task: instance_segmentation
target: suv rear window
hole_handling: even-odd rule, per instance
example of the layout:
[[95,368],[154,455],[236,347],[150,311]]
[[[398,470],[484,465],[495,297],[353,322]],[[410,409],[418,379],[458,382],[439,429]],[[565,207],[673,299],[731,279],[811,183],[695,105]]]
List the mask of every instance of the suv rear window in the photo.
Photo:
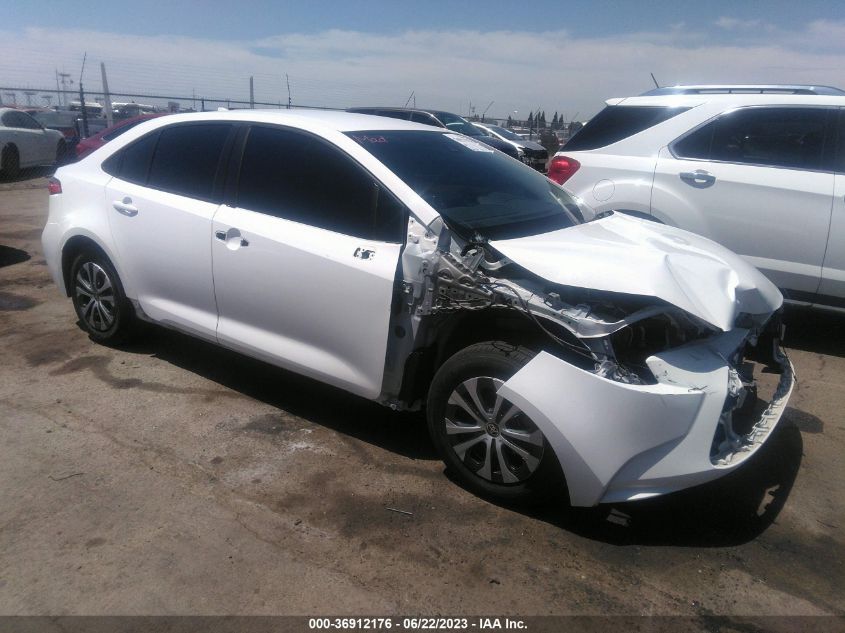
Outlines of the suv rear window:
[[690,109],[685,107],[643,106],[608,106],[592,119],[566,143],[562,150],[575,151],[591,150],[603,147],[627,138],[674,117]]

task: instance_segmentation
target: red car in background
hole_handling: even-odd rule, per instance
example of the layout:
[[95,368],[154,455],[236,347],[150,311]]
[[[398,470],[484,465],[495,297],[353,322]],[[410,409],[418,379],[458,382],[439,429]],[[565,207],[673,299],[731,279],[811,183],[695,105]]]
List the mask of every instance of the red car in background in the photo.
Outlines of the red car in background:
[[138,116],[122,120],[92,136],[79,141],[76,147],[77,160],[83,158],[116,137],[131,129],[138,124],[144,121],[164,115],[169,113],[152,113]]

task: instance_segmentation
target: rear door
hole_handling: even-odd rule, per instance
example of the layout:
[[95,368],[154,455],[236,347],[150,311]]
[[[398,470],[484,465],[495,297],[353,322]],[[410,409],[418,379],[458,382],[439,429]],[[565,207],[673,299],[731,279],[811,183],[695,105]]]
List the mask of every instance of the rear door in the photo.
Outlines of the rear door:
[[660,151],[656,167],[651,204],[652,214],[668,222],[710,238],[743,256],[763,272],[791,298],[803,301],[811,300],[819,285],[830,223],[834,176],[831,168],[829,138],[834,111],[824,107],[767,107],[741,108],[727,113],[691,132]]
[[106,187],[105,202],[112,233],[124,273],[129,279],[142,309],[155,320],[215,341],[217,317],[211,261],[212,218],[217,210],[222,192],[223,166],[233,131],[231,123],[192,123],[167,126],[142,137],[108,160],[104,166],[114,177]]
[[840,108],[838,115],[838,131],[834,165],[835,179],[830,232],[825,256],[821,283],[819,287],[817,302],[838,307],[845,308],[845,108]]
[[236,196],[215,215],[213,248],[214,281],[219,312],[218,337],[220,343],[369,398],[376,398],[381,390],[396,275],[406,223],[404,207],[346,153],[327,141],[302,131],[279,127],[253,126],[244,142]]

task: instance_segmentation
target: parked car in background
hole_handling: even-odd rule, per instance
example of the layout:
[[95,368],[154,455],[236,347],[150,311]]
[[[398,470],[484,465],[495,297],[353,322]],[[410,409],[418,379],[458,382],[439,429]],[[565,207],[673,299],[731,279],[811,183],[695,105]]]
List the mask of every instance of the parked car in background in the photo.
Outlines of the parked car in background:
[[52,165],[60,161],[66,150],[65,139],[60,132],[44,128],[38,121],[28,114],[17,109],[7,108],[0,108],[0,170],[6,178],[16,178],[20,169],[44,165]]
[[65,147],[63,156],[59,160],[60,163],[73,158],[75,155],[75,148],[80,140],[82,135],[79,123],[79,112],[64,110],[45,110],[32,115],[44,128],[60,132],[64,138],[65,142]]
[[400,108],[378,107],[358,107],[347,109],[348,112],[381,116],[413,121],[426,124],[439,126],[474,138],[479,141],[497,149],[510,156],[519,160],[519,155],[515,146],[508,142],[501,140],[478,128],[459,115],[443,111]]
[[138,116],[120,121],[94,135],[80,141],[76,146],[76,155],[77,159],[81,159],[108,142],[118,137],[144,121],[161,116],[163,116],[167,113],[157,113]]
[[505,128],[493,124],[473,122],[473,124],[494,137],[509,143],[515,147],[517,151],[519,159],[541,172],[545,172],[548,160],[549,153],[547,149],[537,142],[524,139],[517,134]]
[[654,90],[637,97],[612,100],[552,158],[549,176],[580,196],[599,213],[612,209],[678,227],[709,237],[738,253],[767,275],[792,302],[845,310],[845,91],[822,86],[683,86]]
[[[767,441],[783,413],[794,384],[792,368],[777,343],[781,293],[755,269],[716,243],[682,230],[617,214],[583,224],[581,203],[539,172],[464,134],[407,121],[341,112],[240,110],[164,117],[144,122],[77,163],[59,169],[49,184],[49,214],[41,242],[51,277],[72,300],[78,320],[93,340],[113,345],[131,333],[138,318],[164,324],[397,409],[425,408],[432,441],[454,476],[474,492],[503,501],[526,501],[565,491],[575,506],[646,498],[713,480],[742,466]],[[756,410],[751,358],[757,357],[781,376],[765,411]]]

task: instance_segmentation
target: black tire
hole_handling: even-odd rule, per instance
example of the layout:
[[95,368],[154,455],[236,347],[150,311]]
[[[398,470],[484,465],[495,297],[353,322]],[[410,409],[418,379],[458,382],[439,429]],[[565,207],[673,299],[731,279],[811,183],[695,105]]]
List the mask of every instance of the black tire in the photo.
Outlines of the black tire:
[[101,253],[94,249],[84,251],[77,256],[72,264],[69,282],[72,301],[81,326],[95,342],[108,345],[116,345],[130,338],[136,331],[136,317],[131,303],[126,297],[118,275],[110,261]]
[[0,169],[4,177],[9,180],[14,180],[18,178],[20,174],[20,158],[17,148],[12,146],[4,149],[0,158]]
[[[486,399],[495,398],[495,381],[506,381],[535,356],[531,350],[499,341],[492,341],[472,345],[456,353],[439,368],[431,384],[427,401],[427,419],[430,435],[449,472],[465,487],[480,496],[505,504],[536,504],[557,496],[566,498],[566,484],[556,456],[542,433],[525,414],[517,413],[507,424],[516,424],[534,437],[535,445],[513,440],[513,429],[498,426],[498,422],[507,419],[509,403],[503,404],[498,416],[487,417],[483,432],[461,430],[455,433],[455,427],[464,425],[456,419],[447,423],[447,415],[462,417],[468,410],[449,401],[453,394],[467,394],[466,385],[475,383],[479,391],[486,389]],[[531,454],[532,461],[538,459],[540,463],[533,468],[511,448],[514,444]],[[476,440],[475,444],[460,457],[455,447]],[[464,419],[470,425],[482,426],[470,417]],[[489,471],[490,478],[481,475],[485,470]],[[488,469],[486,459],[492,459],[492,464]],[[452,433],[447,432],[447,424],[451,426]],[[471,399],[463,398],[468,404]]]

